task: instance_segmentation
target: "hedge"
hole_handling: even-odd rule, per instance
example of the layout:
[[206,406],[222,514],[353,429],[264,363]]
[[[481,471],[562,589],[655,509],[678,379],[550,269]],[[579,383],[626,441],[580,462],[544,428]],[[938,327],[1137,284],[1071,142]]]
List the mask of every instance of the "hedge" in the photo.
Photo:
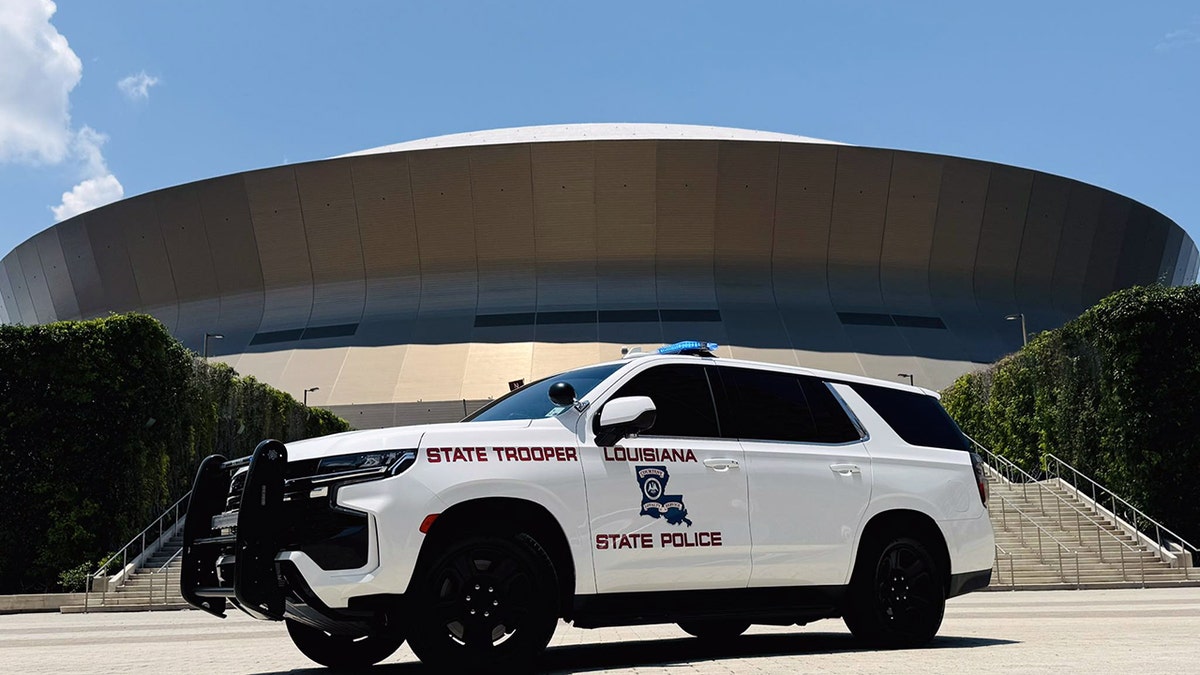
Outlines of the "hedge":
[[1055,454],[1124,497],[1195,545],[1200,539],[1200,286],[1171,287],[1155,286],[1138,287],[1116,292],[1061,328],[1038,335],[1024,349],[979,372],[962,376],[943,392],[943,405],[971,437],[1037,475],[1046,452]]
[[198,460],[215,451],[231,457],[247,455],[261,438],[289,440],[348,430],[349,424],[325,410],[305,407],[288,395],[220,364],[207,364],[175,340],[160,322],[149,316],[129,314],[87,321],[61,322],[38,326],[0,325],[0,593],[55,591],[60,572],[95,564],[101,557],[118,549],[189,488]]

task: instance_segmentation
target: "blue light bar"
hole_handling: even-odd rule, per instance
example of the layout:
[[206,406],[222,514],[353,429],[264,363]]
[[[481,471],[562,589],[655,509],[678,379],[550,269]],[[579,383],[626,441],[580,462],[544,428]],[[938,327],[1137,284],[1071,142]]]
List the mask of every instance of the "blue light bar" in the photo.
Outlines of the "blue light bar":
[[706,352],[710,354],[716,352],[719,346],[718,343],[697,341],[683,341],[662,347],[657,350],[659,354],[677,354],[700,353]]

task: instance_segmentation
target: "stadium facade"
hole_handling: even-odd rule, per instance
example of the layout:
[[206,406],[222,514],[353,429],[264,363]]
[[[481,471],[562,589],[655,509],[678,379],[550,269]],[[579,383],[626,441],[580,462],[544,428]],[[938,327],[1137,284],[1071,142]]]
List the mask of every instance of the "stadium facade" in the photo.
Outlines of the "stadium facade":
[[1021,326],[1005,316],[1023,314],[1030,332],[1058,327],[1115,289],[1155,282],[1177,285],[1195,282],[1200,261],[1195,244],[1177,224],[1146,205],[1101,188],[1046,173],[976,160],[888,149],[858,147],[801,137],[724,128],[633,124],[533,127],[447,136],[385,147],[332,159],[244,172],[135,196],[58,223],[20,245],[0,261],[0,322],[34,324],[135,310],[153,314],[187,345],[293,394],[332,409],[360,427],[455,419],[518,380],[528,381],[579,365],[618,357],[623,345],[655,346],[684,338],[717,341],[724,355],[903,379],[934,389],[1021,346]]

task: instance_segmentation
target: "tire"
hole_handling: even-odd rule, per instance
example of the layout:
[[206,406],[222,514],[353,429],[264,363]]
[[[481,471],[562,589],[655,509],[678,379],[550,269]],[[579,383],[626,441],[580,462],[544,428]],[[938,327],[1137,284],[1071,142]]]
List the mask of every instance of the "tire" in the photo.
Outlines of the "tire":
[[403,635],[383,633],[358,637],[339,635],[333,635],[291,619],[285,619],[288,633],[296,647],[308,658],[326,667],[337,669],[356,669],[369,667],[393,654],[404,642]]
[[703,639],[729,639],[738,637],[749,628],[750,623],[734,620],[700,620],[698,621],[685,621],[678,624],[683,631],[695,637]]
[[552,637],[559,615],[559,596],[554,566],[545,551],[528,535],[519,534],[511,537],[478,536],[449,544],[420,577],[414,591],[413,621],[410,627],[409,645],[422,662],[434,668],[449,671],[486,668],[499,672],[530,669]]
[[926,644],[936,635],[943,617],[945,602],[945,577],[933,557],[919,540],[907,537],[880,539],[863,546],[851,582],[844,621],[855,637],[869,645],[890,648],[914,647]]

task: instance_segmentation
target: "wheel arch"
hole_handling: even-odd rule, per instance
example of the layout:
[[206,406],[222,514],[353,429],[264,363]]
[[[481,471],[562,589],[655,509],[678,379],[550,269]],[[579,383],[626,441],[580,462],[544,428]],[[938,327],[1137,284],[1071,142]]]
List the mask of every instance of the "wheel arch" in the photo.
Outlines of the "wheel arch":
[[941,573],[943,587],[948,593],[951,574],[951,560],[945,535],[934,519],[924,513],[909,509],[894,509],[875,514],[864,527],[855,551],[855,559],[852,569],[858,573],[861,554],[865,547],[884,538],[906,535],[913,537],[927,545]]
[[576,573],[573,554],[560,522],[542,505],[523,499],[507,497],[484,497],[457,503],[440,513],[429,528],[417,559],[414,582],[447,544],[469,533],[514,535],[523,533],[532,537],[545,551],[555,568],[560,598],[560,614],[570,620],[576,584]]

